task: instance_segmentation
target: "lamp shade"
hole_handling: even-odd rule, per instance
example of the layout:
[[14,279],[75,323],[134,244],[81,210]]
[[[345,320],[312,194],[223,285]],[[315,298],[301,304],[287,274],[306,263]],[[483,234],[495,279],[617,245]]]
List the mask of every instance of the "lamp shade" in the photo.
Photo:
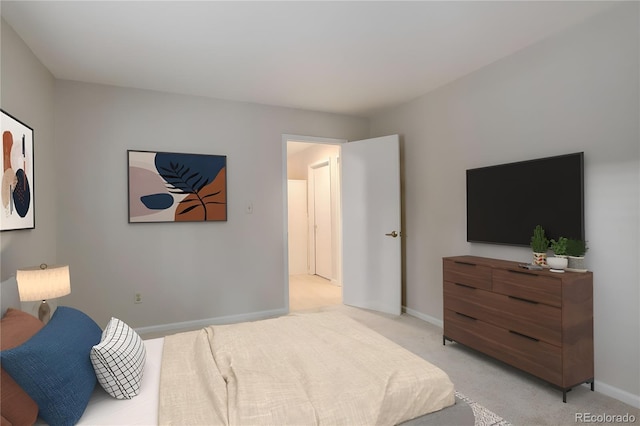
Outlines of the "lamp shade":
[[22,301],[33,301],[57,298],[65,295],[70,294],[70,277],[68,265],[60,266],[48,266],[44,264],[38,267],[34,267],[17,270],[16,277],[20,299]]

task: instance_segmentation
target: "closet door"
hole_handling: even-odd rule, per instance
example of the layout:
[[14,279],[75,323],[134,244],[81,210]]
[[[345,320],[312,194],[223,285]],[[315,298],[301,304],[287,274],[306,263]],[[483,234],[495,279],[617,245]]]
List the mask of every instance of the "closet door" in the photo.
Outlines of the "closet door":
[[332,277],[332,232],[331,209],[331,191],[330,166],[328,162],[313,168],[313,175],[314,219],[315,253],[315,274],[330,280]]
[[288,229],[289,275],[308,274],[308,244],[307,221],[307,180],[288,180]]

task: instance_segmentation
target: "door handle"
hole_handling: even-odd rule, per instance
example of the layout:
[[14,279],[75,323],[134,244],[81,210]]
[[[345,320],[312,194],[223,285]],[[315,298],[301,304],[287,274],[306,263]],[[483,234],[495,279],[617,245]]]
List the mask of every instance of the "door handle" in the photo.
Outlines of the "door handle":
[[398,234],[395,230],[390,233],[386,233],[385,235],[387,236],[391,236],[391,237],[395,238],[399,235]]

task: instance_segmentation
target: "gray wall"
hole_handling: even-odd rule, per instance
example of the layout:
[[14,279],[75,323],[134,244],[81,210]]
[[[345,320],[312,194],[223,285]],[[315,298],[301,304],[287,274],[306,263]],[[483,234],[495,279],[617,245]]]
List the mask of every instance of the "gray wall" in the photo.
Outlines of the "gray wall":
[[[214,318],[283,313],[285,306],[285,290],[283,208],[283,133],[327,137],[364,138],[368,131],[368,121],[364,119],[281,108],[64,81],[56,81],[56,161],[59,165],[58,258],[73,269],[72,292],[67,302],[84,310],[100,323],[105,323],[113,315],[138,328]],[[228,222],[212,223],[181,223],[129,224],[127,206],[127,149],[227,155]],[[133,304],[135,292],[142,292],[143,304]],[[253,203],[253,214],[244,213],[248,203]]]
[[[508,57],[413,102],[377,115],[372,122],[372,135],[401,134],[405,175],[404,190],[406,276],[405,303],[408,311],[436,323],[442,320],[442,256],[469,254],[531,262],[530,249],[466,243],[465,169],[579,151],[585,151],[586,233],[590,248],[587,257],[588,266],[594,273],[595,374],[598,389],[640,406],[640,388],[639,239],[640,152],[639,119],[639,46],[638,3],[631,3]],[[544,202],[544,194],[553,188],[523,188]]]
[[2,109],[34,129],[34,187],[35,229],[7,231],[0,233],[1,258],[0,279],[4,280],[14,275],[18,268],[37,265],[43,263],[56,264],[56,208],[57,202],[56,165],[52,160],[55,152],[54,133],[54,79],[50,72],[44,67],[9,25],[1,19],[1,64],[0,69],[1,81],[0,102]]
[[[586,229],[591,249],[586,257],[595,277],[596,378],[599,390],[639,405],[640,318],[639,313],[639,207],[638,4],[630,4],[511,56],[413,102],[373,117],[370,133],[367,120],[302,111],[54,80],[9,26],[2,22],[1,107],[35,128],[36,230],[2,232],[2,280],[14,274],[16,267],[54,261],[71,264],[72,294],[60,302],[81,308],[103,325],[113,314],[137,327],[280,310],[284,307],[282,133],[353,139],[395,133],[402,135],[406,273],[405,304],[411,313],[437,323],[442,318],[441,257],[466,253],[528,261],[529,250],[466,243],[464,179],[465,168],[584,150],[586,158]],[[229,222],[201,224],[127,224],[126,149],[141,149],[224,154],[228,157]],[[142,305],[132,304],[135,291],[143,292]],[[247,202],[254,203],[253,216],[243,213]]]

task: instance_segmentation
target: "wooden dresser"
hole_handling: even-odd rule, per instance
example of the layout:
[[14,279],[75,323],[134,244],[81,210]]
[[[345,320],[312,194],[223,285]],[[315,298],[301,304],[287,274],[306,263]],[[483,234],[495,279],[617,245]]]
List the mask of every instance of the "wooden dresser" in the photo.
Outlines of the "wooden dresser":
[[594,391],[593,306],[593,277],[591,272],[581,273],[570,272],[556,273],[546,270],[538,271],[521,268],[516,262],[471,256],[443,257],[444,328],[443,345],[448,340],[463,344],[549,382],[563,391],[563,402],[566,402],[566,394],[573,386],[588,382]]

